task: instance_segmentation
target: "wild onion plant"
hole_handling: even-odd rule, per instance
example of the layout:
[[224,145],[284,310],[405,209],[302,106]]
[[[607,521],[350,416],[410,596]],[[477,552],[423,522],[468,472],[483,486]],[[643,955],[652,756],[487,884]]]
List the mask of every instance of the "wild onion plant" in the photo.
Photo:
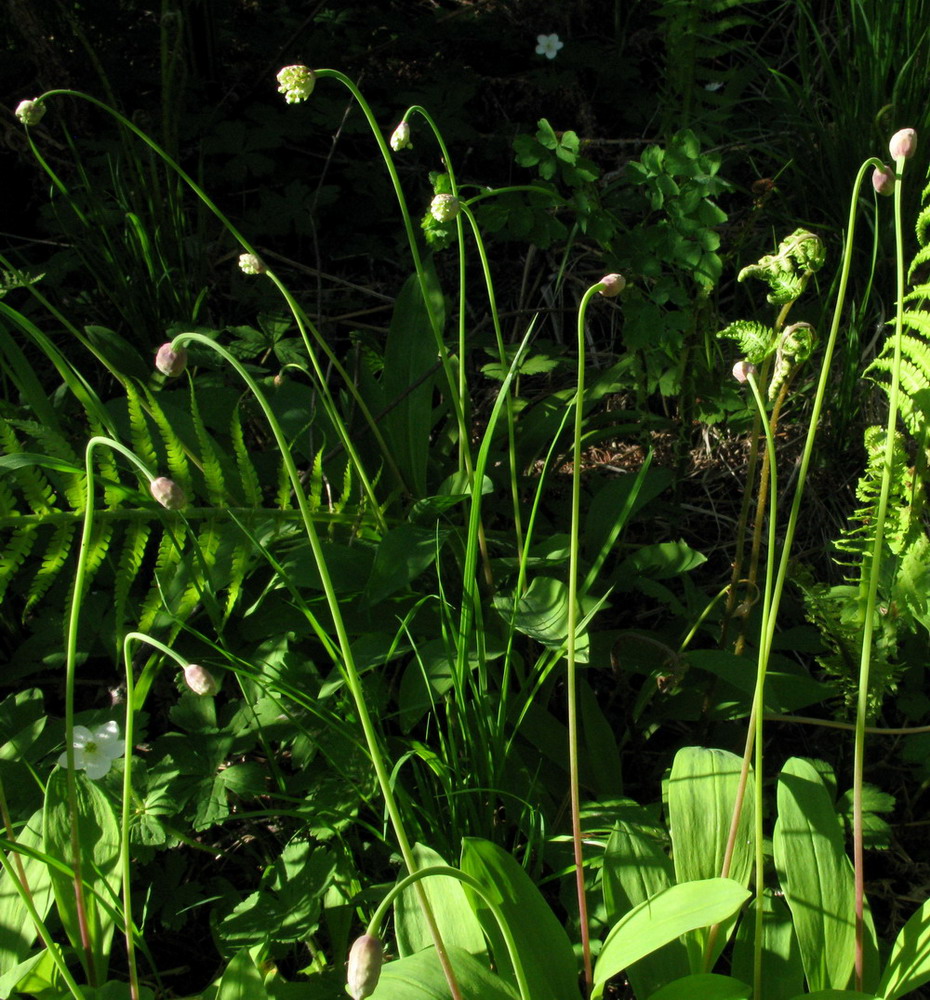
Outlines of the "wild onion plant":
[[[593,879],[584,793],[600,747],[617,745],[577,666],[591,657],[594,616],[611,598],[598,575],[631,516],[648,470],[646,462],[583,565],[582,483],[590,393],[585,361],[588,310],[617,308],[625,279],[613,273],[590,283],[577,306],[577,383],[563,395],[539,474],[529,481],[521,458],[519,377],[536,329],[530,322],[515,346],[504,342],[490,260],[472,205],[512,188],[466,196],[436,124],[421,107],[410,108],[388,140],[356,85],[340,72],[289,65],[277,77],[288,104],[306,101],[325,80],[346,87],[365,115],[398,201],[414,274],[398,298],[385,355],[408,365],[377,380],[354,377],[283,281],[182,168],[131,122],[84,94],[54,90],[20,106],[18,116],[32,129],[49,103],[63,97],[92,100],[171,169],[236,241],[244,273],[273,283],[292,315],[306,358],[287,367],[312,385],[327,443],[309,451],[275,400],[276,380],[258,378],[215,333],[181,331],[157,352],[158,378],[188,382],[190,435],[175,432],[164,395],[112,366],[126,399],[129,447],[90,387],[68,372],[93,428],[80,469],[71,457],[16,455],[38,507],[47,475],[69,475],[80,534],[66,639],[64,753],[45,782],[41,850],[29,826],[17,837],[2,790],[4,907],[44,942],[5,976],[9,994],[29,991],[41,971],[51,997],[146,996],[149,958],[131,866],[136,828],[197,847],[196,838],[169,828],[153,794],[181,776],[169,752],[147,766],[138,741],[158,670],[172,660],[190,695],[172,718],[195,719],[221,747],[222,772],[234,750],[219,739],[214,699],[225,676],[243,695],[238,725],[274,760],[273,733],[289,727],[323,759],[341,742],[365,760],[357,786],[370,814],[317,822],[299,802],[288,812],[302,827],[271,865],[274,890],[239,902],[219,923],[231,956],[210,994],[218,998],[295,996],[339,956],[316,956],[306,983],[287,983],[266,961],[276,944],[316,935],[326,898],[337,898],[352,927],[364,913],[364,932],[347,951],[347,990],[352,997],[552,1000],[601,997],[621,974],[641,998],[788,997],[768,980],[765,961],[781,957],[798,992],[834,996],[850,984],[891,1000],[930,978],[923,909],[903,929],[881,974],[862,886],[862,761],[869,686],[870,628],[865,627],[856,728],[854,882],[821,770],[804,761],[790,761],[780,776],[773,853],[793,926],[779,938],[766,919],[782,905],[766,889],[762,746],[766,677],[789,560],[841,320],[855,220],[851,217],[842,280],[777,567],[779,496],[774,428],[791,368],[811,354],[810,333],[801,324],[782,330],[785,308],[755,362],[774,358],[771,414],[752,364],[741,364],[766,436],[765,484],[769,528],[754,695],[744,757],[695,747],[679,751],[668,778],[668,830],[629,799],[603,804],[611,830]],[[162,602],[141,628],[117,621],[124,675],[121,710],[92,729],[76,719],[76,687],[92,583],[107,553],[95,530],[118,514],[129,524],[118,580],[140,570],[153,523],[161,532],[154,580]],[[526,855],[569,830],[579,948],[509,844],[494,841],[495,817],[507,804]],[[567,761],[567,824],[540,830],[542,819],[560,813],[520,799],[521,782],[534,794],[548,791],[527,763],[528,730],[555,718],[543,711],[554,692],[564,693],[565,744],[550,755]],[[875,618],[900,390],[903,272],[899,254],[898,317],[876,524],[862,599],[867,623]],[[352,819],[400,856],[394,885],[341,890],[329,839],[349,840]],[[424,119],[443,159],[422,235],[415,226],[394,160],[411,140],[414,119]],[[300,634],[329,672],[292,663],[287,645],[244,656],[230,620],[246,624],[272,600],[285,632]],[[499,381],[487,414],[475,412],[470,374],[469,307],[481,295],[490,317]],[[192,358],[211,359],[239,388],[224,456],[202,416]],[[571,494],[567,535],[541,539],[544,493],[570,444]],[[267,507],[239,413],[248,406],[274,445],[276,508]],[[423,239],[456,243],[459,256],[455,335],[446,337],[445,297]],[[796,278],[791,300],[822,261],[815,237],[798,233],[770,273]],[[377,671],[404,655],[409,662],[400,682],[403,740],[379,716],[386,702]],[[110,985],[110,942],[117,925],[124,929],[128,987]],[[84,986],[48,928],[52,893],[61,926],[82,966]],[[895,194],[914,136],[898,134],[892,142]],[[363,585],[346,585],[361,547],[372,551]],[[507,497],[506,530],[492,516],[485,497],[496,490]],[[330,468],[338,468],[345,486],[338,501],[323,501]],[[424,842],[444,826],[457,865]],[[732,976],[712,972],[730,939],[735,940]],[[404,588],[434,566],[431,589],[412,597]],[[480,263],[480,292],[471,293],[468,250]],[[282,802],[290,793],[277,764],[268,767]],[[212,655],[204,666],[179,651],[188,644]],[[283,932],[297,910],[307,919],[291,937]],[[755,910],[741,918],[755,870]],[[95,783],[122,766],[120,785]],[[603,935],[593,929],[595,908],[606,913]],[[36,152],[59,192],[69,189]],[[435,744],[408,734],[420,722]],[[129,608],[129,583],[116,605]],[[588,906],[593,887],[603,906]]]

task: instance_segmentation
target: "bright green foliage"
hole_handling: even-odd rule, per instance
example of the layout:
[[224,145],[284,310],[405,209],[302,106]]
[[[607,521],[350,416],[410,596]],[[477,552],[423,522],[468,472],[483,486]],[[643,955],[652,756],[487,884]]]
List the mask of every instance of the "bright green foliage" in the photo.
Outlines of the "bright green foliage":
[[780,243],[776,253],[762,257],[757,264],[748,266],[741,271],[737,279],[741,282],[751,277],[765,281],[771,290],[766,299],[771,303],[781,305],[795,300],[801,295],[811,275],[821,268],[825,260],[825,248],[819,237],[802,229],[798,229]]
[[[781,771],[778,786],[778,817],[773,836],[774,857],[780,883],[791,911],[808,985],[811,990],[846,988],[853,971],[855,944],[854,918],[855,902],[852,866],[845,852],[842,828],[834,806],[832,795],[819,769],[805,759],[792,757]],[[877,949],[871,918],[866,916],[866,983],[874,982],[877,977]]]

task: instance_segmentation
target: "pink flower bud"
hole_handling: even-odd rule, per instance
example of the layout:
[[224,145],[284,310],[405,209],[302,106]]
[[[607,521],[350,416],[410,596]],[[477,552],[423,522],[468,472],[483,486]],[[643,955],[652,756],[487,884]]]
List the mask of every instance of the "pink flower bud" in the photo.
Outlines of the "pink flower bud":
[[380,940],[373,935],[365,934],[355,940],[351,948],[348,960],[347,983],[348,991],[353,1000],[364,1000],[374,992],[378,982],[383,961],[383,950]]
[[894,194],[895,176],[894,168],[887,166],[880,168],[874,168],[872,176],[872,183],[876,192],[881,195],[890,196]]
[[917,136],[914,128],[908,128],[897,131],[892,137],[889,143],[889,148],[892,158],[896,160],[900,158],[911,158],[916,150],[917,142]]
[[449,193],[436,194],[432,201],[430,207],[430,211],[432,215],[437,221],[445,223],[454,220],[461,210],[461,206],[458,198]]
[[749,376],[756,374],[756,366],[747,361],[743,360],[738,362],[733,366],[732,373],[734,377],[741,383],[748,381]]
[[184,507],[187,502],[186,497],[181,487],[172,480],[166,477],[159,477],[150,482],[150,490],[154,499],[167,509],[174,510]]
[[165,343],[159,348],[155,358],[155,365],[158,371],[169,377],[177,377],[184,371],[187,363],[188,355],[187,351],[183,346],[175,350],[170,343]]
[[599,283],[603,286],[599,291],[600,295],[610,298],[615,297],[625,288],[626,282],[624,277],[617,273],[611,273],[601,278]]
[[193,693],[199,696],[214,696],[218,689],[218,685],[212,674],[203,666],[196,664],[188,664],[184,669],[184,679],[187,685]]

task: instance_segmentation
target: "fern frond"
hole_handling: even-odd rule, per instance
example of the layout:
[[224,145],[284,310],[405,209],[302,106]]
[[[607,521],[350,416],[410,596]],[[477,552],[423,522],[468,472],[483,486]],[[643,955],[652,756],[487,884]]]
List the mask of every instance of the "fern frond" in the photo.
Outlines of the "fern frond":
[[9,585],[14,578],[29,555],[36,541],[36,532],[33,524],[25,524],[13,528],[8,542],[0,552],[0,600],[2,600]]
[[69,559],[72,549],[72,543],[76,533],[76,521],[66,521],[58,524],[53,530],[41,562],[27,594],[24,614],[38,603],[50,588]]
[[[12,480],[20,489],[32,512],[38,514],[46,513],[55,509],[54,492],[44,472],[37,465],[22,465],[10,473]],[[5,420],[0,420],[0,450],[8,455],[25,452],[10,423]]]
[[151,582],[148,592],[143,600],[139,613],[139,631],[150,632],[165,602],[162,589],[162,582],[170,579],[179,560],[178,546],[170,529],[163,532],[159,540]]
[[248,450],[245,443],[239,407],[233,413],[230,430],[231,440],[245,505],[257,508],[262,505],[262,492],[257,471],[249,456]]
[[159,463],[147,418],[140,393],[132,383],[128,381],[125,384],[126,397],[130,431],[130,447],[143,463],[152,471],[158,469]]
[[199,446],[201,466],[210,505],[216,507],[226,507],[226,491],[222,467],[214,443],[203,422],[198,405],[195,391],[192,383],[190,394],[190,410]]
[[131,589],[138,576],[152,532],[152,523],[146,519],[133,519],[127,524],[122,541],[113,588],[113,595],[115,611],[115,625],[117,641],[121,641],[123,623],[126,619]]
[[155,396],[146,389],[146,397],[149,415],[157,426],[165,449],[168,474],[185,492],[189,496],[193,495],[189,457],[185,447]]
[[741,352],[750,363],[758,365],[775,349],[777,340],[775,332],[772,328],[751,320],[738,320],[717,333],[715,337],[735,340]]

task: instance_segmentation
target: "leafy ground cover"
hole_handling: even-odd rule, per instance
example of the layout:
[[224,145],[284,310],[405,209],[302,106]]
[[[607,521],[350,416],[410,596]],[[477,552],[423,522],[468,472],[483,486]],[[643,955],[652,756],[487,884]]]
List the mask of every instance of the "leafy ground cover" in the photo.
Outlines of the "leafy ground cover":
[[845,8],[719,2],[556,6],[526,3],[326,5],[296,15],[288,5],[165,3],[156,16],[131,4],[12,6],[4,43],[11,177],[0,295],[0,585],[4,666],[0,722],[0,996],[157,997],[356,997],[883,997],[915,994],[929,977],[923,799],[926,783],[928,560],[924,487],[927,384],[925,104],[920,75],[928,23],[917,1],[889,28],[887,5],[862,1]]

